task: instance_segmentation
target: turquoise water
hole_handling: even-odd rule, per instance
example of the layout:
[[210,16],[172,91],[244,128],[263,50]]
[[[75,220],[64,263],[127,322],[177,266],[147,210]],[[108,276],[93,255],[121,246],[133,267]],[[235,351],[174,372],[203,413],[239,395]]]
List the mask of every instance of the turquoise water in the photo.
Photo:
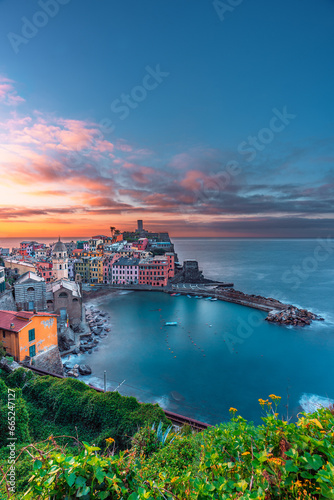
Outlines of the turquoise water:
[[[233,280],[236,288],[247,292],[272,296],[310,309],[325,316],[326,322],[314,322],[310,327],[296,328],[278,326],[264,322],[265,313],[233,304],[170,296],[160,292],[132,292],[102,299],[98,304],[100,308],[110,312],[112,317],[112,333],[99,345],[99,351],[79,357],[92,367],[93,375],[88,382],[102,386],[103,372],[107,370],[108,388],[112,389],[125,380],[118,392],[127,395],[132,395],[145,402],[157,402],[166,409],[214,424],[229,418],[228,409],[233,405],[245,418],[259,422],[261,413],[257,400],[272,393],[282,396],[282,409],[292,417],[302,410],[299,404],[305,393],[334,398],[334,327],[333,288],[334,280],[333,251],[314,252],[319,243],[314,240],[271,240],[175,239],[175,246],[181,261],[185,258],[197,258],[206,275],[216,279]],[[164,327],[165,321],[178,321],[178,326]]]

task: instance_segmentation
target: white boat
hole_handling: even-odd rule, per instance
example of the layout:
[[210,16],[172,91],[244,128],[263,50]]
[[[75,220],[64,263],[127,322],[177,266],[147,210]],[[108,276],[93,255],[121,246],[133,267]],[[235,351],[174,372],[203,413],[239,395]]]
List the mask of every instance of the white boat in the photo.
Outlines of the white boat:
[[213,301],[217,301],[219,299],[215,298],[212,298],[209,300]]
[[177,326],[178,323],[176,322],[165,322],[165,326]]

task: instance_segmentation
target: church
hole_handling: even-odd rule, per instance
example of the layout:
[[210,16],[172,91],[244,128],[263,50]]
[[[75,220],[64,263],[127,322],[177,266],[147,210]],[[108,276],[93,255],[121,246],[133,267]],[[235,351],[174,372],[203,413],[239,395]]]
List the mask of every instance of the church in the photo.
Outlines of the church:
[[55,245],[52,251],[52,255],[53,277],[54,281],[62,279],[68,279],[68,257],[67,250],[65,244],[61,242],[59,237],[58,241]]

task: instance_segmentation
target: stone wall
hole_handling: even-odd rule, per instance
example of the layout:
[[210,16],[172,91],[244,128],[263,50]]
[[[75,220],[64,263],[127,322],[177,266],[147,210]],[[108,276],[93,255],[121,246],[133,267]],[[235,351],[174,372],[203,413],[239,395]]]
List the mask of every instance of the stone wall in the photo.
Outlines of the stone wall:
[[60,375],[64,375],[63,367],[59,351],[58,346],[55,346],[50,348],[44,352],[40,353],[33,358],[32,362],[32,366],[33,366],[42,370],[48,371],[48,372]]
[[12,290],[8,290],[6,291],[0,295],[0,310],[12,311],[16,311],[17,310],[14,299]]

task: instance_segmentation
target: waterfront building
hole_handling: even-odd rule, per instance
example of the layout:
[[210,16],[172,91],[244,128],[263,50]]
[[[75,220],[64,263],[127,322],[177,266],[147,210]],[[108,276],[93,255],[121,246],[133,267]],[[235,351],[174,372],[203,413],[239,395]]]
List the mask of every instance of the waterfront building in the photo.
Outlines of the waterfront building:
[[165,256],[158,256],[154,257],[148,257],[139,261],[139,284],[146,285],[150,285],[154,287],[162,287],[167,286],[168,280],[168,271],[169,267],[168,260]]
[[106,284],[111,284],[112,282],[112,265],[122,256],[118,253],[112,253],[114,254],[108,256],[103,259],[103,282]]
[[60,316],[60,323],[69,323],[69,326],[74,327],[80,324],[82,317],[82,296],[80,283],[63,279],[58,281],[47,284],[46,288],[47,310]]
[[60,236],[58,242],[54,246],[52,252],[53,277],[55,281],[65,278],[66,280],[68,277],[68,256],[66,247],[64,243],[60,241]]
[[91,257],[90,259],[89,278],[90,283],[98,283],[98,257]]
[[0,267],[0,294],[5,291],[6,287],[5,280],[5,267],[1,266]]
[[170,253],[165,253],[165,257],[167,258],[168,264],[168,278],[173,278],[175,275],[175,254],[172,252],[168,252]]
[[74,265],[74,269],[75,275],[79,273],[82,279],[82,282],[86,283],[89,282],[90,278],[90,258],[88,257],[82,257],[82,258],[76,261]]
[[9,256],[10,252],[10,250],[11,249],[7,248],[0,247],[0,255],[3,256]]
[[21,311],[8,311],[0,310],[0,342],[2,342],[7,354],[12,355],[17,362],[21,362],[28,356],[31,358],[49,348],[58,346],[57,329],[57,315],[49,313]]
[[138,269],[139,259],[131,257],[120,257],[117,261],[112,264],[112,284],[138,284],[139,281],[138,276],[139,276]]
[[14,287],[15,303],[18,310],[31,311],[35,310],[38,311],[46,311],[46,286],[45,279],[32,272],[28,272],[23,275],[15,282]]

